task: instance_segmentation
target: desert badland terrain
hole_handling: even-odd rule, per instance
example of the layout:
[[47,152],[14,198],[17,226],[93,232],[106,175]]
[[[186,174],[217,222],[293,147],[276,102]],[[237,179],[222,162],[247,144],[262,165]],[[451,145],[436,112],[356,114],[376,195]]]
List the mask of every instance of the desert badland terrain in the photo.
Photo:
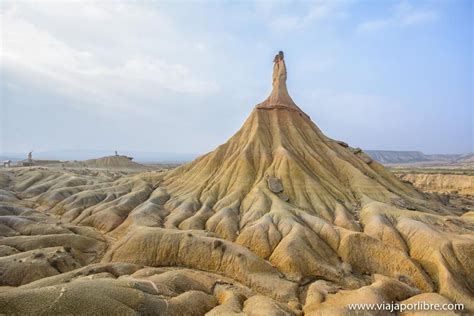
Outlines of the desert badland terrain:
[[273,88],[269,97],[255,107],[239,131],[225,143],[206,155],[172,170],[149,170],[122,157],[110,157],[85,164],[1,169],[0,175],[0,309],[3,313],[40,315],[65,314],[254,315],[349,315],[348,304],[394,302],[463,303],[466,313],[474,313],[474,212],[443,200],[440,195],[424,192],[409,183],[423,181],[408,177],[400,179],[361,150],[325,136],[310,118],[294,102],[287,91],[285,62],[282,54],[276,56],[273,71]]

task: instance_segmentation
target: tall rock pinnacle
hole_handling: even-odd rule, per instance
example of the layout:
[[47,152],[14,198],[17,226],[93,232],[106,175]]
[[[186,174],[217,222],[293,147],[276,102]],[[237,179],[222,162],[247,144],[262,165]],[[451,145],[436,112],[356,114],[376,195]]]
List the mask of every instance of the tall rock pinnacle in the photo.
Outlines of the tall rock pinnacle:
[[274,58],[274,62],[272,80],[272,91],[270,95],[266,100],[256,106],[260,109],[279,108],[287,108],[299,111],[299,112],[304,113],[295,103],[289,95],[286,83],[287,75],[286,67],[284,59],[284,54],[281,50]]

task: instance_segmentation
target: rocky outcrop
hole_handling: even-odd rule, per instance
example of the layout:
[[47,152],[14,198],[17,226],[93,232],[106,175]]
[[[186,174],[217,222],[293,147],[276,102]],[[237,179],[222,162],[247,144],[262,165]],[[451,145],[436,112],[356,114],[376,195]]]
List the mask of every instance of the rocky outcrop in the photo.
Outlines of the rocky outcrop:
[[429,173],[417,172],[415,173],[398,173],[397,176],[404,181],[408,181],[421,190],[429,192],[444,193],[453,193],[463,195],[474,195],[474,175],[465,174],[435,173]]

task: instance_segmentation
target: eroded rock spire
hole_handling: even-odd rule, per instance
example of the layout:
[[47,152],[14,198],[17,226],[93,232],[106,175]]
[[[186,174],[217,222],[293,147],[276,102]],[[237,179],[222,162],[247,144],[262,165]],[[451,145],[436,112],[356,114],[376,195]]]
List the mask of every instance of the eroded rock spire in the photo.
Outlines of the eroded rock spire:
[[282,51],[278,51],[280,52],[275,56],[273,63],[274,62],[272,81],[273,91],[283,89],[288,93],[287,91],[286,82],[287,75],[286,70],[286,66],[284,60],[284,54]]
[[289,95],[286,83],[287,76],[287,72],[285,63],[284,58],[284,54],[281,50],[275,57],[274,62],[272,80],[272,91],[270,95],[266,100],[261,103],[257,105],[257,108],[288,108],[292,109],[297,110],[303,113],[299,107],[295,103]]

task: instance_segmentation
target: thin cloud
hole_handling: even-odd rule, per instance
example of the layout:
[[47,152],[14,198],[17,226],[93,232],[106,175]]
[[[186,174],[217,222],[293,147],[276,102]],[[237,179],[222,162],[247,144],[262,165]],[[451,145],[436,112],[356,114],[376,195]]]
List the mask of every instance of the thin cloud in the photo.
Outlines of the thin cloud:
[[[24,3],[21,7],[12,7],[1,14],[2,26],[2,46],[0,66],[5,70],[22,74],[23,79],[37,84],[49,90],[89,102],[84,103],[124,109],[128,108],[126,94],[140,95],[144,93],[159,96],[167,90],[176,93],[202,95],[215,93],[218,87],[216,82],[205,78],[201,73],[197,73],[187,65],[187,61],[174,62],[161,57],[156,51],[138,55],[128,49],[127,37],[115,43],[117,54],[113,53],[114,63],[106,59],[112,51],[104,54],[103,47],[76,43],[73,39],[68,43],[56,36],[55,32],[39,21],[34,22],[30,15],[31,11],[46,14],[44,7],[38,10],[34,5],[30,8]],[[80,4],[82,9],[76,12],[92,23],[101,24],[102,18],[106,18],[106,12],[93,3],[88,3],[86,8]],[[66,16],[68,11],[65,7],[57,6],[50,14],[58,11]],[[206,47],[202,43],[190,44],[197,47],[199,51],[204,52]],[[133,13],[134,20],[138,21],[142,10],[136,9]],[[151,12],[143,12],[143,17],[149,19]],[[117,12],[130,13],[119,8]],[[101,32],[99,25],[97,25],[97,33]]]
[[[345,18],[348,14],[347,10],[352,1],[346,0],[318,0],[310,3],[302,2],[280,3],[276,4],[271,2],[257,2],[258,11],[264,14],[270,28],[277,31],[288,31],[305,27],[314,22],[331,18]],[[304,14],[289,14],[291,8],[298,5],[307,6]]]
[[402,2],[392,8],[393,14],[388,17],[363,22],[357,25],[356,32],[361,33],[378,31],[390,27],[398,27],[409,26],[427,23],[434,21],[438,18],[438,12],[432,9],[422,8],[418,8],[405,2]]

